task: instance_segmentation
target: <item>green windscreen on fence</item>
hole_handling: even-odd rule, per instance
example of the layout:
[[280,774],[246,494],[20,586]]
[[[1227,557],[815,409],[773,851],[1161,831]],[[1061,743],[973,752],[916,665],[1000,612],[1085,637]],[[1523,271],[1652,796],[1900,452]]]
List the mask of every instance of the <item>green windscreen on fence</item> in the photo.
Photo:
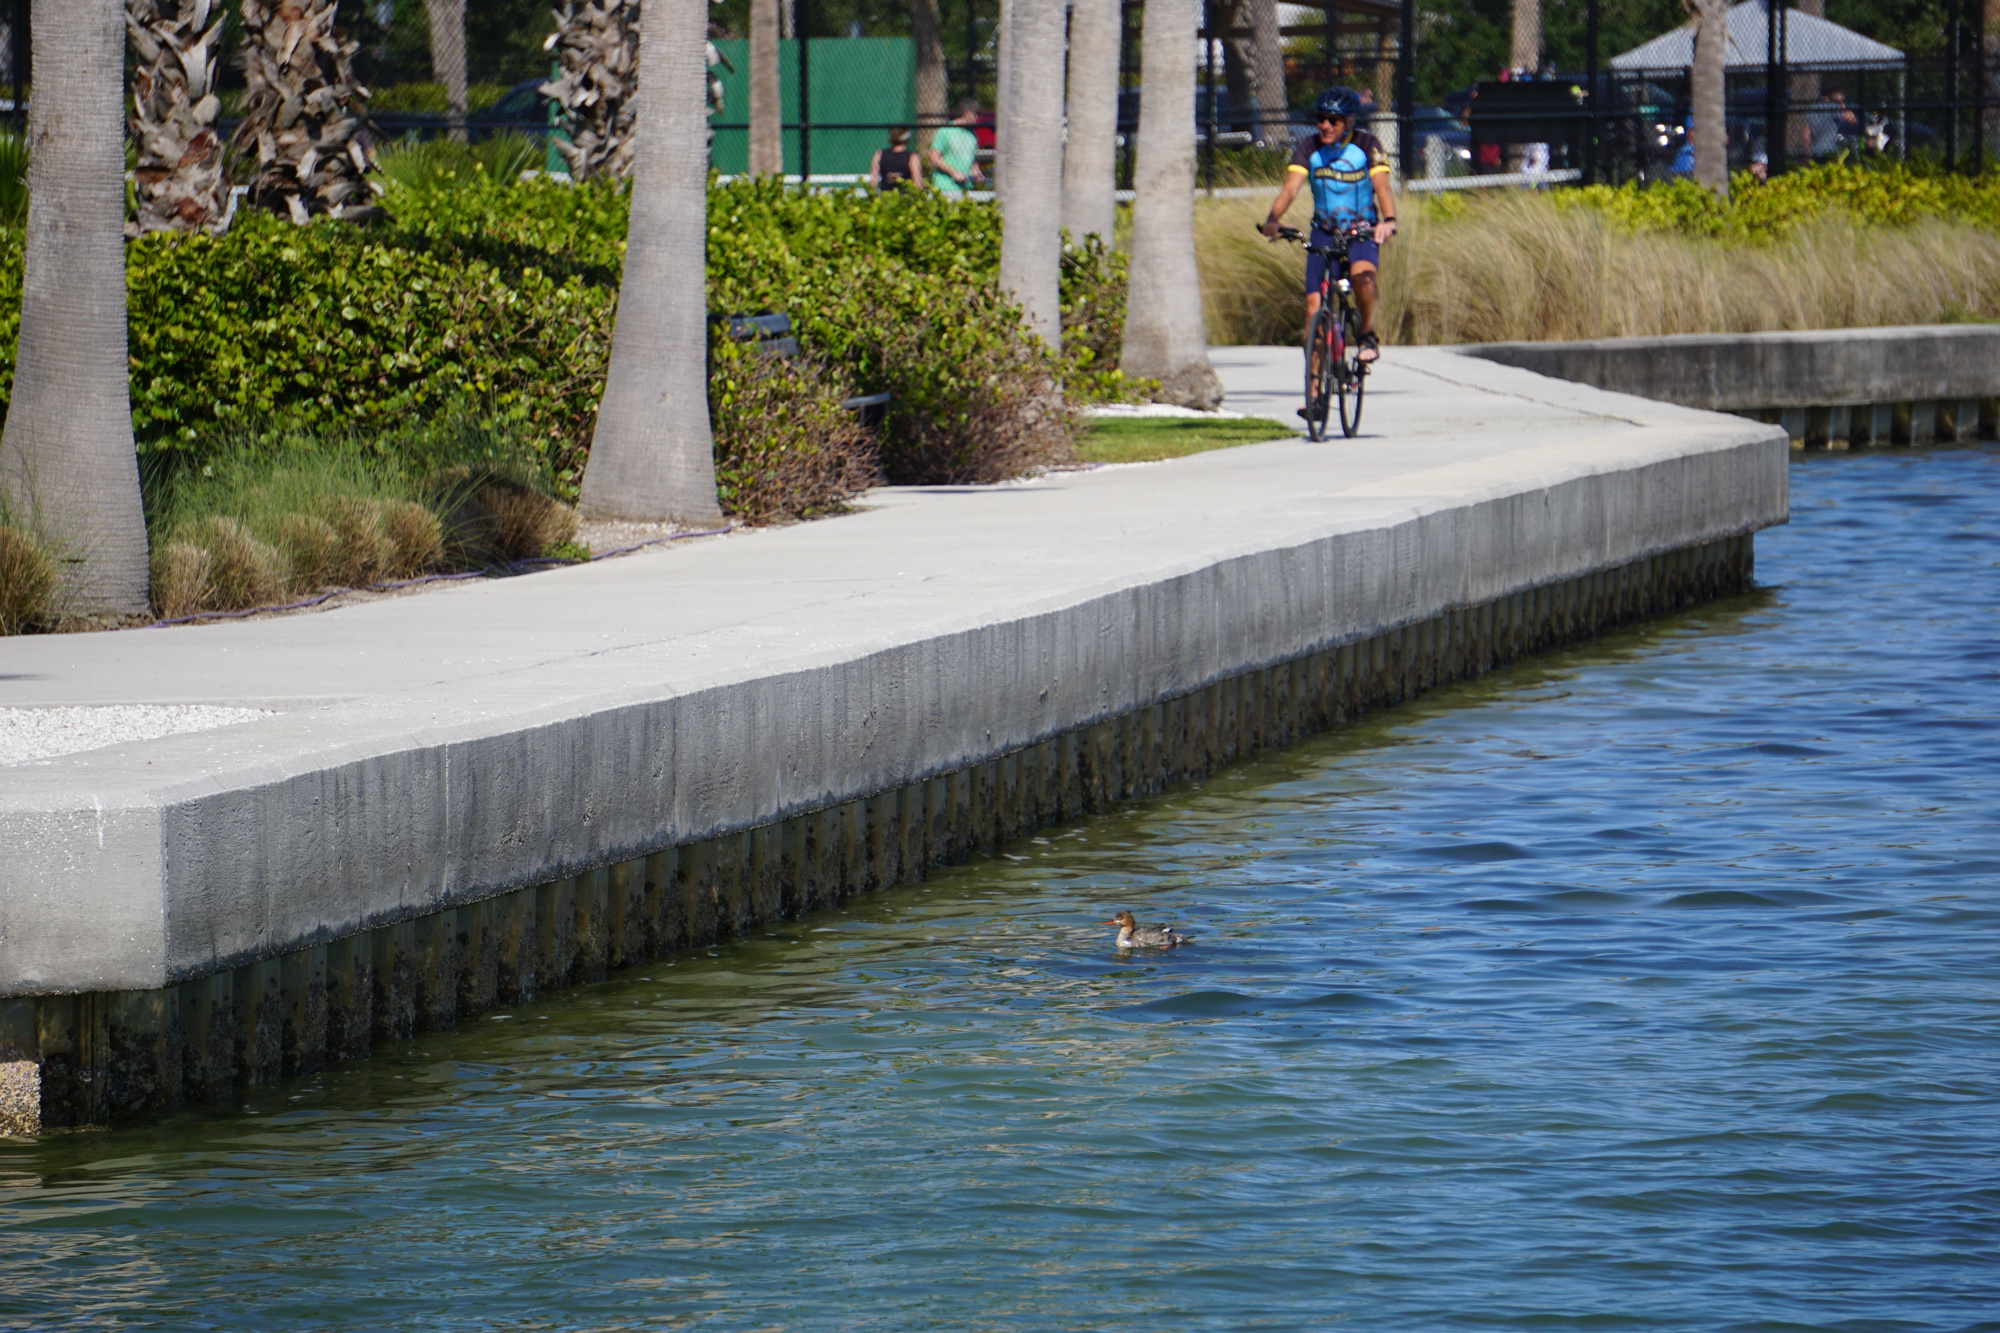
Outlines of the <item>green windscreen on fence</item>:
[[[813,175],[864,173],[875,150],[887,144],[887,126],[911,124],[914,116],[914,42],[905,37],[809,38],[810,148],[810,170]],[[747,166],[749,99],[747,39],[716,41],[717,50],[734,70],[719,65],[712,71],[723,83],[723,110],[713,116],[712,165],[723,174],[741,173]],[[783,135],[784,169],[789,175],[799,172],[799,72],[796,40],[779,42],[779,69],[785,130]],[[816,128],[825,125],[867,126],[859,129]]]

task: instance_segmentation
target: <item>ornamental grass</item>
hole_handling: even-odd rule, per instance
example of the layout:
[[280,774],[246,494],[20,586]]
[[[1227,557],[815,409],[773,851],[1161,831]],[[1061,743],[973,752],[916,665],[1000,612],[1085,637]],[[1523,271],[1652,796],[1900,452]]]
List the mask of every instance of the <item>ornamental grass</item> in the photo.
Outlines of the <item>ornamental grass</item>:
[[[1397,202],[1403,230],[1386,251],[1379,327],[1393,343],[1431,344],[1810,329],[2000,320],[2000,217],[1985,200],[2000,200],[2000,178],[1937,181],[1912,173],[1821,168],[1761,186],[1739,177],[1730,209],[1692,199],[1682,185],[1542,193],[1502,190],[1441,198],[1405,197]],[[1268,244],[1253,232],[1268,205],[1261,200],[1215,200],[1197,204],[1198,245],[1211,341],[1227,343],[1290,343],[1299,337],[1302,254],[1298,247]],[[1956,201],[1976,223],[1949,213]]]
[[20,634],[43,628],[53,620],[57,580],[55,564],[41,543],[29,532],[20,527],[0,525],[0,635]]

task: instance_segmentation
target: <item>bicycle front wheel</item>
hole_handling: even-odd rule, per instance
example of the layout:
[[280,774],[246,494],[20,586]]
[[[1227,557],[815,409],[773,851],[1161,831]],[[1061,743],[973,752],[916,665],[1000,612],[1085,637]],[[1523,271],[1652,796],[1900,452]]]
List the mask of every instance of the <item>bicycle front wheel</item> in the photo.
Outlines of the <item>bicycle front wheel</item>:
[[1307,439],[1317,442],[1327,439],[1327,426],[1332,413],[1341,354],[1336,313],[1324,306],[1314,314],[1307,343],[1305,383]]
[[1363,395],[1368,366],[1359,360],[1360,338],[1358,314],[1353,308],[1342,310],[1344,333],[1343,345],[1336,376],[1339,402],[1339,417],[1344,436],[1351,438],[1358,434],[1362,411]]

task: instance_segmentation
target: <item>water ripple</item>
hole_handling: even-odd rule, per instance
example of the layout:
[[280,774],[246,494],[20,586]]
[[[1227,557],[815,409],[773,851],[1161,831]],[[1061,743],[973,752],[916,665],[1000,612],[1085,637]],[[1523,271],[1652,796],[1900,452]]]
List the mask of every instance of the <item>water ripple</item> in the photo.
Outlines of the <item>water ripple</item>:
[[[0,1145],[0,1327],[823,1330],[1274,1329],[2000,1330],[2000,1018],[2000,716],[2000,450],[1972,448],[1808,459],[1793,466],[1794,524],[1758,540],[1762,591],[1522,665],[1106,819],[1043,834],[994,859],[818,916],[154,1127]],[[1195,930],[1201,943],[1169,954],[1120,956],[1095,921],[1119,907]]]

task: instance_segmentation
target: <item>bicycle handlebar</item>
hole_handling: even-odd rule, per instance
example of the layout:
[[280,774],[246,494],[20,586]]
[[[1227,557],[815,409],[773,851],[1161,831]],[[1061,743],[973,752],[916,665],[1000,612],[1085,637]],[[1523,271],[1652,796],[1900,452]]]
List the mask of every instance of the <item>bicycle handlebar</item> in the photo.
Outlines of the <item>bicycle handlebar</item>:
[[[1343,230],[1332,234],[1349,238],[1358,237],[1372,240],[1374,236],[1374,223],[1356,222]],[[1308,239],[1307,234],[1300,229],[1289,226],[1279,226],[1277,235],[1279,239],[1295,243],[1302,243]],[[1261,234],[1261,225],[1255,229]]]

